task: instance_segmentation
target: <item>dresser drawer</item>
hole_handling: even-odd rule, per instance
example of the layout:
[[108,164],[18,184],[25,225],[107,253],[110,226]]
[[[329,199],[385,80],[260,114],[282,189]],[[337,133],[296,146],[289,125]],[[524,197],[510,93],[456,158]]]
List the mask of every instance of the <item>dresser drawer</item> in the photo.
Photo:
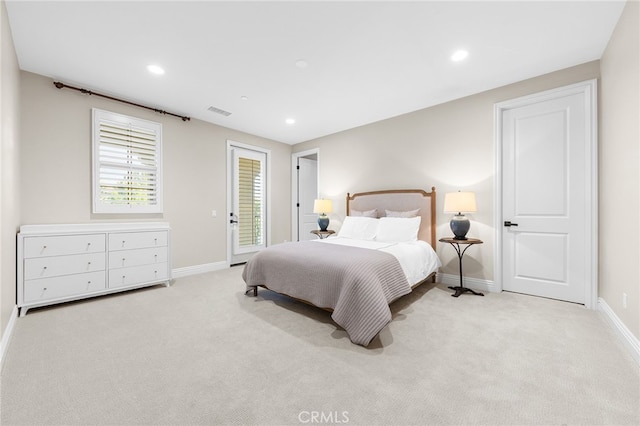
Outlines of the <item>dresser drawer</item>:
[[160,263],[153,265],[147,265],[109,270],[109,288],[115,288],[129,285],[142,284],[150,282],[166,280],[168,279],[168,263]]
[[24,302],[30,302],[53,299],[76,295],[84,294],[106,289],[106,275],[105,271],[88,273],[34,280],[28,280],[24,282]]
[[163,263],[167,263],[168,251],[166,247],[161,247],[159,248],[152,248],[132,250],[124,250],[112,252],[109,253],[109,267],[110,269],[144,265]]
[[88,234],[86,235],[45,236],[25,237],[23,241],[23,254],[24,258],[30,258],[48,256],[54,256],[74,254],[92,253],[105,252],[105,234]]
[[168,232],[164,231],[152,231],[148,232],[138,232],[114,233],[109,235],[109,251],[125,250],[143,248],[160,247],[167,246],[168,242]]
[[26,280],[47,278],[64,275],[100,271],[104,271],[106,267],[105,253],[93,253],[91,254],[86,254],[63,256],[43,257],[24,259],[24,279]]

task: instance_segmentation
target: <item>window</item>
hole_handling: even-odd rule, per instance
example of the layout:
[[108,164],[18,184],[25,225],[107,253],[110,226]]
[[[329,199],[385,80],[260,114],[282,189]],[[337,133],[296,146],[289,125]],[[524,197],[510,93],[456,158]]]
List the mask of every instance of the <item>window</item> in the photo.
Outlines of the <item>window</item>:
[[162,124],[97,109],[92,109],[93,119],[93,213],[162,213],[163,208],[162,197],[162,169],[161,164]]

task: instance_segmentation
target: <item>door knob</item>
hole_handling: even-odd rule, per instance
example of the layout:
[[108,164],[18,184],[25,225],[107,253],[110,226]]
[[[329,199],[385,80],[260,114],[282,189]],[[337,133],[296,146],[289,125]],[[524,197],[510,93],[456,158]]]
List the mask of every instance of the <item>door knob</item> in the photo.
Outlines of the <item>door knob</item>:
[[505,227],[518,226],[518,224],[517,223],[513,223],[510,221],[504,221],[504,225]]
[[233,219],[235,215],[234,214],[232,211],[230,214],[230,224],[239,223],[238,221]]

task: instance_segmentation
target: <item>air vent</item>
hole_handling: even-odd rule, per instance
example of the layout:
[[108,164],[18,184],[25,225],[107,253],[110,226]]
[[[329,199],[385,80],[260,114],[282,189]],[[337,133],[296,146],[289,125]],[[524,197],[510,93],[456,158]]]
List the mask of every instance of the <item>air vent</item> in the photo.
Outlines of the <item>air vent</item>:
[[231,115],[231,112],[226,111],[219,108],[213,107],[215,106],[211,106],[208,108],[208,112],[209,111],[222,115],[226,117]]

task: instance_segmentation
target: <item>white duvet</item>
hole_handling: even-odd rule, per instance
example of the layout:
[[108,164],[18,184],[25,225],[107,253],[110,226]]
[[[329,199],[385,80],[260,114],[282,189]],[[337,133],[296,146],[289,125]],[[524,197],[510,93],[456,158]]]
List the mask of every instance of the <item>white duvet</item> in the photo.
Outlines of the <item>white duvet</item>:
[[320,240],[315,240],[319,243],[344,245],[387,252],[397,258],[410,285],[412,286],[418,283],[434,272],[441,266],[441,262],[432,247],[427,242],[419,240],[412,242],[383,242],[372,240],[362,240],[337,236]]

